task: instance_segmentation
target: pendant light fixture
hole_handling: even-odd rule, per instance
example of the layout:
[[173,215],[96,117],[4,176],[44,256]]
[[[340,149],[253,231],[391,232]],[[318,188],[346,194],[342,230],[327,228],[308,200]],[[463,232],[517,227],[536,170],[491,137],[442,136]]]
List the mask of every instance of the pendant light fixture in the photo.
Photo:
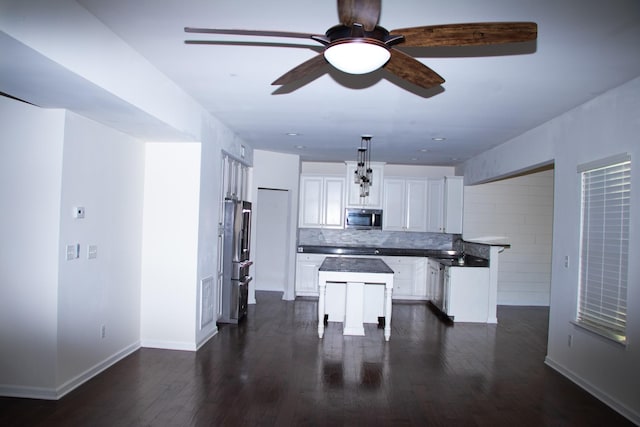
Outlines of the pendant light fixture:
[[370,165],[371,153],[371,143],[372,135],[362,135],[360,148],[357,151],[356,169],[354,173],[354,183],[360,185],[360,198],[369,196],[369,189],[373,182],[372,170]]

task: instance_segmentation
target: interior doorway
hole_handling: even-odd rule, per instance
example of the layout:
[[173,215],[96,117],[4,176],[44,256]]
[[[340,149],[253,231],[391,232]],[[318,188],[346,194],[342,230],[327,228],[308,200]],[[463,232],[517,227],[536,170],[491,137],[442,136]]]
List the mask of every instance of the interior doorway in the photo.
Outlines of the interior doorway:
[[289,190],[258,188],[256,224],[255,267],[255,290],[284,292],[288,281],[286,277],[289,229],[288,225],[289,209]]

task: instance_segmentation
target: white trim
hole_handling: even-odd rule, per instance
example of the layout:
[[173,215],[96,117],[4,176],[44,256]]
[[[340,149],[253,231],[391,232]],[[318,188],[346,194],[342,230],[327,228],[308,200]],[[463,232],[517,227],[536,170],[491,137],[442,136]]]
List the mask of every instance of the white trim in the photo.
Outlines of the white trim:
[[218,333],[218,329],[216,326],[213,330],[206,335],[205,336],[200,342],[201,343],[197,344],[196,351],[198,350],[204,345],[212,338]]
[[54,388],[32,387],[18,386],[0,385],[0,396],[6,397],[19,398],[41,399],[48,400],[58,400],[57,392]]
[[141,347],[146,348],[150,348],[170,350],[189,351],[196,351],[197,347],[195,343],[191,342],[183,342],[165,341],[149,340],[145,340],[141,342]]
[[636,412],[632,408],[625,405],[578,375],[553,360],[548,355],[544,362],[545,364],[570,380],[617,412],[637,425],[640,425],[640,413]]
[[29,387],[19,386],[8,386],[0,385],[0,396],[53,400],[58,400],[67,394],[131,354],[140,348],[140,343],[136,342],[132,344],[85,371],[56,388]]
[[591,170],[609,166],[624,162],[631,161],[631,155],[627,153],[623,153],[615,155],[605,158],[596,160],[578,165],[577,168],[577,172],[580,173]]

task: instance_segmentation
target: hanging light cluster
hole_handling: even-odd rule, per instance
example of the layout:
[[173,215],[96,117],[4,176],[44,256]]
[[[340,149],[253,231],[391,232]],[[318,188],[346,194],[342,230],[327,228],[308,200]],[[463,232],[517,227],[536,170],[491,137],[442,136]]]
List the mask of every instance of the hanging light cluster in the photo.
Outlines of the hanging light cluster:
[[361,145],[357,152],[357,166],[354,175],[354,183],[360,185],[360,197],[367,197],[369,194],[369,189],[372,184],[372,170],[370,166],[371,150],[371,140],[372,136],[368,135],[363,135],[361,141]]

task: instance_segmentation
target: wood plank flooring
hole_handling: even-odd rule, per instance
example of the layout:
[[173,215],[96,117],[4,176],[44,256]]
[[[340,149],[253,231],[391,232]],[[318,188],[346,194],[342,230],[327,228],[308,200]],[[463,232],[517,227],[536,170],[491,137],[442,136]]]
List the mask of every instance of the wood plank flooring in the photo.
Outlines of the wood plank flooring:
[[499,325],[460,324],[449,326],[438,319],[425,304],[394,303],[391,341],[385,344],[382,330],[367,324],[365,337],[343,337],[341,323],[330,323],[322,340],[317,337],[317,302],[313,300],[282,301],[279,293],[257,292],[257,305],[250,306],[248,318],[239,325],[221,325],[220,331],[198,353],[149,349],[141,349],[56,402],[25,399],[0,398],[0,426],[526,426],[624,426],[632,423],[542,363],[546,353],[548,314],[547,308],[499,307]]

